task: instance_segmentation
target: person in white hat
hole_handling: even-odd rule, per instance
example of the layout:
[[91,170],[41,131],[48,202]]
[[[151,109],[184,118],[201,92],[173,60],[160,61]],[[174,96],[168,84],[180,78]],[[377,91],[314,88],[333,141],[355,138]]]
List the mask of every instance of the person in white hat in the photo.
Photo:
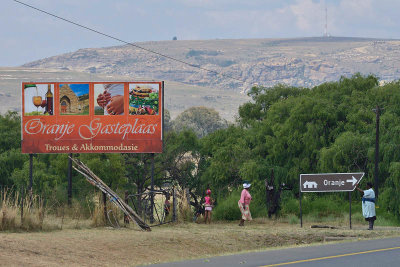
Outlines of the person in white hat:
[[241,193],[241,197],[239,201],[238,200],[238,205],[242,215],[242,217],[240,221],[239,226],[244,226],[244,221],[246,220],[251,221],[252,219],[249,207],[252,198],[249,192],[251,185],[250,183],[245,182],[243,185],[243,189]]

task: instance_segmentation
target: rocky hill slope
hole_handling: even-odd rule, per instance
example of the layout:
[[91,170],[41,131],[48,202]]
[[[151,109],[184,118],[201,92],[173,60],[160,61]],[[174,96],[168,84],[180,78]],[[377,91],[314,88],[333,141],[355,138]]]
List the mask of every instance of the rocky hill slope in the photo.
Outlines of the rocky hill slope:
[[[137,43],[137,45],[150,49],[186,62],[219,72],[227,76],[219,75],[192,67],[145,51],[129,45],[101,48],[88,48],[69,53],[51,57],[25,64],[24,67],[47,68],[70,70],[91,73],[112,74],[128,76],[133,78],[142,77],[174,81],[181,83],[225,90],[246,91],[255,83],[266,86],[271,86],[278,83],[284,83],[297,86],[311,87],[327,81],[333,81],[338,79],[342,76],[348,76],[356,72],[364,74],[374,73],[384,80],[400,79],[400,40],[384,40],[360,38],[325,37],[314,38],[279,39],[200,40],[196,41],[165,41]],[[240,83],[237,79],[245,81]],[[225,76],[236,78],[232,79]]]

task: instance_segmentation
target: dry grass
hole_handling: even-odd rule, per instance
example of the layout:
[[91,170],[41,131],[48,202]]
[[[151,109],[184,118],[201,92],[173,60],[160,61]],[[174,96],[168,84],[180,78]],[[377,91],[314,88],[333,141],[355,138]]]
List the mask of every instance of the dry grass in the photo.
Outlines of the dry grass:
[[1,209],[0,218],[0,231],[5,231],[26,230],[24,231],[42,230],[44,225],[45,211],[42,199],[37,196],[27,196],[23,198],[17,193],[13,194],[13,191],[5,189],[0,194],[1,198],[0,205]]
[[[114,205],[107,200],[107,210],[109,218],[104,218],[104,207],[101,193],[93,195],[92,203],[86,203],[88,207],[82,207],[83,204],[74,199],[71,206],[59,203],[55,203],[44,205],[43,199],[36,195],[31,196],[27,195],[22,199],[18,192],[13,192],[10,188],[0,192],[0,231],[12,231],[16,232],[27,231],[47,231],[67,229],[76,229],[98,227],[102,227],[112,224],[116,226],[120,225],[123,220],[123,213]],[[89,214],[85,214],[84,208],[89,208]]]
[[18,195],[15,199],[11,197],[10,196],[11,192],[8,190],[4,190],[2,191],[1,204],[0,225],[0,230],[2,231],[11,229],[15,229],[17,224],[16,222],[18,214],[19,205],[18,204]]
[[104,206],[101,192],[93,196],[94,207],[93,211],[89,211],[91,212],[92,224],[90,224],[94,227],[104,226],[106,225],[106,221],[104,217]]
[[366,231],[366,225],[355,225],[353,231],[344,226],[337,229],[311,229],[308,223],[302,229],[297,225],[292,225],[265,219],[258,219],[242,228],[235,223],[215,223],[210,225],[185,223],[155,227],[152,232],[145,232],[123,228],[117,230],[110,228],[82,229],[68,229],[60,231],[28,233],[6,233],[0,234],[0,248],[3,265],[17,265],[52,266],[58,265],[85,266],[99,265],[104,266],[130,266],[187,259],[208,257],[217,255],[259,250],[283,246],[304,245],[315,243],[322,243],[329,237],[351,237],[352,239],[377,238],[393,236],[400,236],[399,228],[390,228],[378,227],[376,231]]
[[[243,227],[239,227],[236,222],[215,222],[210,225],[189,223],[184,220],[176,224],[171,224],[153,228],[153,232],[143,232],[131,223],[128,228],[114,229],[110,227],[98,227],[105,224],[101,194],[96,195],[94,201],[94,208],[90,209],[90,217],[86,218],[82,215],[80,203],[73,202],[71,209],[61,205],[51,213],[47,212],[40,198],[34,196],[30,204],[28,197],[24,201],[24,214],[21,220],[19,194],[12,195],[10,191],[5,191],[1,193],[0,234],[0,247],[1,265],[26,265],[43,266],[62,265],[83,266],[100,265],[104,266],[137,265],[197,258],[203,258],[218,255],[267,249],[276,247],[302,245],[327,242],[327,240],[377,238],[393,236],[400,236],[400,228],[390,227],[377,227],[377,231],[366,231],[366,224],[355,224],[350,231],[345,220],[334,220],[324,223],[339,229],[311,229],[310,224],[316,224],[306,221],[304,227],[300,228],[294,217],[282,218],[278,220],[271,220],[264,218],[257,219]],[[190,210],[185,200],[186,196],[183,192],[178,199],[178,209],[182,219]],[[122,214],[111,203],[107,210],[112,209],[118,220],[122,222]]]
[[177,218],[178,222],[191,222],[193,219],[193,213],[191,205],[188,203],[186,191],[182,189],[178,189],[177,192],[177,200],[176,198],[177,204]]

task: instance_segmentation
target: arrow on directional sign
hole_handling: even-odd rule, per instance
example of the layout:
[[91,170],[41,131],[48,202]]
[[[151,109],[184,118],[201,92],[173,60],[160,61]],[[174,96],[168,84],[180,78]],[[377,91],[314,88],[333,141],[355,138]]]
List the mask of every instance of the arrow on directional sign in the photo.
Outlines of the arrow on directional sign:
[[300,186],[301,192],[331,192],[350,191],[354,191],[356,185],[360,182],[364,175],[364,173],[323,173],[319,174],[300,174]]
[[352,175],[352,179],[348,180],[346,180],[346,182],[351,183],[352,183],[353,187],[357,182],[358,180],[353,176]]

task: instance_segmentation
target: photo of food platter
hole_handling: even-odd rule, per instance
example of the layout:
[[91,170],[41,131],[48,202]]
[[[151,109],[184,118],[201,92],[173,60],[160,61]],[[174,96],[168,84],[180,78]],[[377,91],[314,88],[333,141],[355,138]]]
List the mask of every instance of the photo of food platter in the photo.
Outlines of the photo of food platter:
[[129,115],[159,115],[159,84],[129,84]]

